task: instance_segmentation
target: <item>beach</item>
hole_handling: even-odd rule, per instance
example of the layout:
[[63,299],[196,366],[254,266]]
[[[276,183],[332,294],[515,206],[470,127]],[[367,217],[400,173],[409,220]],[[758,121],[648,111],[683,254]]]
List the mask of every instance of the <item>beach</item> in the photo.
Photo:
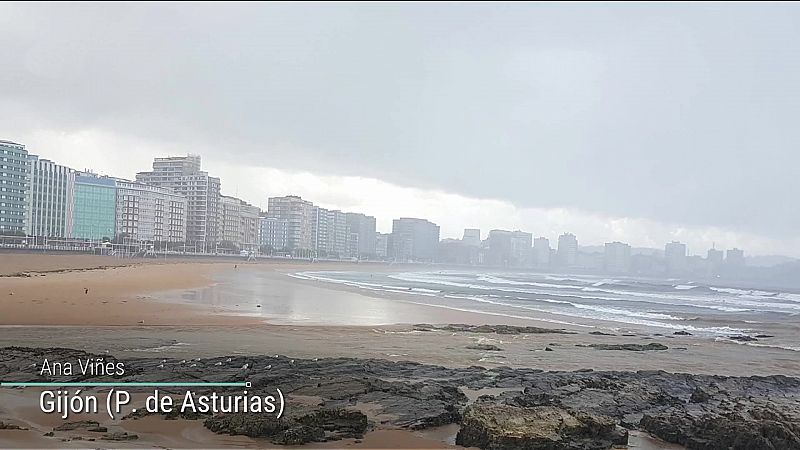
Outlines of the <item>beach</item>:
[[[733,376],[800,375],[798,352],[766,345],[758,348],[728,339],[639,328],[615,332],[604,321],[554,320],[555,315],[543,313],[530,317],[440,306],[398,289],[381,291],[309,277],[307,273],[374,273],[376,278],[399,270],[385,265],[296,261],[188,260],[120,260],[103,256],[4,254],[0,257],[0,347],[67,348],[124,358],[168,358],[179,360],[224,356],[285,355],[290,358],[348,358],[405,361],[456,368],[533,368],[549,371],[654,371]],[[207,441],[209,446],[249,446],[265,444],[248,438],[217,436],[195,421],[181,422],[179,427],[160,428],[163,422],[150,418],[125,425],[125,430],[143,437],[131,446],[162,445],[188,448]],[[11,420],[33,430],[29,438],[13,441],[25,432],[0,430],[0,445],[30,447],[59,447],[67,444],[41,435],[55,425],[37,416],[27,392],[2,393],[8,400],[0,409],[0,420]],[[348,447],[376,447],[388,441],[387,447],[442,448],[453,446],[454,430],[437,428],[423,432],[378,426],[358,442],[348,440]],[[442,327],[447,324],[535,327],[542,332],[497,333]],[[644,436],[633,435],[634,448],[658,448]],[[647,348],[651,343],[667,347],[660,351],[625,350],[630,345]],[[403,272],[428,271],[432,269],[411,267]],[[81,447],[82,441],[69,441],[69,446]]]

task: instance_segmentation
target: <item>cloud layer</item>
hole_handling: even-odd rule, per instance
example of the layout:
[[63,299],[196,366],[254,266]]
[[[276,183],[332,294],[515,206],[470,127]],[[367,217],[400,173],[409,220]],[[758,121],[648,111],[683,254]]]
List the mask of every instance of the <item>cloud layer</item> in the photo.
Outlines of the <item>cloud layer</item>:
[[315,201],[345,208],[362,206],[385,223],[393,216],[427,214],[453,233],[463,226],[522,228],[553,237],[564,229],[579,232],[596,243],[616,239],[657,246],[672,236],[703,246],[722,241],[757,251],[799,254],[800,208],[796,208],[799,129],[794,123],[800,109],[800,46],[797,5],[561,4],[178,5],[4,4],[0,6],[0,106],[2,138],[36,144],[30,151],[47,155],[55,153],[83,166],[79,155],[103,147],[90,161],[98,170],[130,170],[134,158],[142,171],[157,152],[199,153],[225,175],[223,190],[232,195],[233,183],[257,205],[266,194],[305,193]]

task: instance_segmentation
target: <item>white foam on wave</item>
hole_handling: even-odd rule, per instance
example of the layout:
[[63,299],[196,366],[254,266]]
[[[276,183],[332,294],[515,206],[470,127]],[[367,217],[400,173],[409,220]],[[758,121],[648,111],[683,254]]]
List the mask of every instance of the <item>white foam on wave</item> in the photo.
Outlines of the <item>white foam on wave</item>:
[[723,337],[714,338],[716,342],[721,342],[732,343],[740,345],[744,345],[753,347],[770,348],[792,351],[796,352],[800,352],[800,347],[792,346],[784,346],[772,344],[767,344],[755,342],[746,342],[734,340]]
[[[800,305],[770,302],[756,301],[739,298],[718,298],[702,295],[694,295],[690,296],[661,293],[654,293],[630,291],[623,291],[612,289],[602,289],[590,287],[569,286],[577,290],[615,295],[620,297],[603,297],[599,296],[585,297],[575,294],[569,295],[579,298],[613,301],[644,301],[663,305],[680,306],[711,309],[726,312],[738,312],[761,311],[784,313],[789,313],[793,311],[800,311]],[[452,281],[444,279],[439,274],[423,273],[402,273],[388,276],[402,281],[423,283],[479,290],[485,290],[529,294],[543,294],[557,296],[560,294],[533,289],[493,285],[489,286],[475,283]],[[545,288],[550,287],[545,283],[527,284]],[[610,282],[615,282],[619,280],[604,280],[594,285],[600,285]]]
[[[337,279],[314,272],[302,272],[296,277],[346,285],[371,290],[422,296],[461,299],[515,309],[590,320],[600,320],[649,327],[682,330],[715,335],[743,334],[749,331],[728,327],[700,327],[681,323],[685,318],[662,313],[645,311],[634,311],[610,306],[590,305],[568,301],[542,298],[512,297],[525,302],[540,302],[558,305],[565,305],[569,308],[547,309],[528,304],[524,305],[491,300],[485,296],[454,295],[450,294],[441,296],[442,291],[434,289],[404,287]],[[445,280],[438,274],[422,273],[401,273],[387,276],[401,281],[432,284],[480,290],[488,290],[514,293],[558,295],[535,290],[484,285]],[[424,305],[461,311],[523,319],[543,321],[576,326],[587,326],[559,320],[517,315],[483,310],[465,309],[450,305],[432,304],[428,302],[409,302]],[[655,294],[622,292],[621,295],[631,295],[638,299],[594,296],[584,297],[571,294],[567,297],[585,298],[591,300],[626,301],[637,301],[640,296],[649,299],[649,303],[654,303],[675,306],[677,304]],[[746,310],[719,305],[701,305],[688,303],[684,306],[740,311]],[[685,301],[697,299],[690,297]]]
[[[558,310],[553,310],[538,308],[533,306],[514,304],[492,300],[482,297],[459,295],[445,295],[445,298],[462,299],[499,306],[549,314],[591,320],[598,320],[650,327],[689,331],[717,335],[745,334],[750,331],[728,327],[700,327],[684,324],[665,323],[656,320],[662,319],[680,321],[682,318],[657,313],[642,313],[603,307],[592,307],[585,305],[573,305],[580,311]],[[537,317],[523,316],[529,319],[541,320]],[[601,314],[584,313],[580,310],[585,310]],[[554,302],[565,303],[560,301]]]

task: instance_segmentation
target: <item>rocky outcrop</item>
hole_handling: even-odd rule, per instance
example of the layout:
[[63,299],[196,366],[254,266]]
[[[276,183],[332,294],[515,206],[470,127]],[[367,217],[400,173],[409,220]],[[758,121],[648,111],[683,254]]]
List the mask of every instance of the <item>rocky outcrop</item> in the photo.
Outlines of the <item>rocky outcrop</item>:
[[528,326],[494,325],[479,325],[457,324],[440,325],[424,324],[417,324],[412,327],[418,331],[438,331],[461,332],[484,333],[491,333],[511,335],[526,334],[573,334],[572,332],[561,329],[557,329]]
[[4,421],[0,421],[0,430],[19,430],[23,431],[28,429],[17,425],[12,424],[3,422]]
[[792,417],[761,407],[745,407],[742,411],[727,413],[705,413],[696,416],[683,409],[671,410],[656,414],[645,414],[639,424],[642,429],[664,440],[682,445],[689,449],[722,449],[739,450],[762,449],[779,450],[800,448],[800,414]]
[[616,421],[606,416],[581,411],[575,412],[557,406],[539,406],[524,408],[488,402],[482,402],[471,406],[466,409],[456,440],[457,445],[480,448],[487,450],[514,449],[568,450],[579,449],[607,449],[615,445],[627,444],[628,434],[626,430],[618,427]]
[[293,411],[285,417],[278,419],[274,416],[262,414],[222,414],[206,419],[204,423],[205,427],[217,433],[235,435],[243,435],[256,438],[264,438],[277,445],[298,445],[314,442],[321,442],[346,438],[361,438],[367,429],[367,418],[362,412],[339,409],[310,409],[306,406],[300,405],[287,405],[287,411]]
[[130,434],[126,432],[114,432],[103,435],[101,439],[109,441],[127,441],[136,440],[140,437],[135,434]]
[[[251,381],[250,395],[271,394],[279,387],[289,400],[281,420],[266,414],[181,417],[201,420],[214,432],[261,437],[279,445],[361,436],[368,428],[393,427],[420,429],[449,424],[462,424],[459,441],[483,448],[577,448],[600,449],[622,437],[618,426],[642,430],[692,449],[800,449],[800,379],[786,376],[734,377],[667,373],[662,371],[606,371],[544,372],[540,369],[499,367],[489,369],[479,366],[455,368],[404,361],[347,358],[293,359],[276,355],[262,355],[183,360],[153,358],[125,359],[127,372],[119,381],[175,382],[180,381]],[[76,350],[52,349],[0,348],[0,379],[11,381],[51,381],[30,368],[45,357],[54,360],[94,356]],[[471,404],[463,390],[477,391],[488,388],[500,394],[481,397]],[[93,381],[92,377],[61,377],[59,381]],[[534,431],[521,430],[519,423],[540,423]],[[556,442],[550,447],[535,447],[549,441]]]
[[90,431],[104,432],[107,431],[104,427],[100,427],[99,423],[95,421],[85,420],[84,421],[66,422],[59,426],[52,429],[55,431],[71,431],[75,430],[84,429]]
[[575,345],[579,347],[587,347],[599,350],[631,351],[643,351],[668,350],[668,346],[658,343],[650,343],[648,344],[591,344],[587,345],[579,344]]

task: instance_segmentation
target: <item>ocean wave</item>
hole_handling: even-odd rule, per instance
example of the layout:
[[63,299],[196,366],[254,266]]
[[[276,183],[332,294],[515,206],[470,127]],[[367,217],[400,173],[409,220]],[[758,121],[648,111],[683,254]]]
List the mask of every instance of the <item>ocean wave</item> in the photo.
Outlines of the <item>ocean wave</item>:
[[800,352],[800,347],[794,346],[785,346],[773,344],[767,344],[755,342],[746,342],[735,340],[730,339],[725,337],[719,337],[714,340],[720,342],[732,343],[740,345],[744,345],[748,346],[766,348],[772,348],[785,350],[797,352]]
[[[733,313],[753,311],[758,306],[769,306],[792,309],[796,305],[777,304],[720,298],[705,296],[623,291],[605,288],[594,288],[570,286],[571,292],[562,292],[563,285],[555,291],[550,283],[516,281],[490,274],[467,274],[416,272],[407,272],[388,275],[384,278],[425,286],[400,286],[372,281],[367,282],[339,278],[335,272],[307,272],[292,274],[297,278],[328,282],[375,291],[406,294],[410,297],[434,297],[470,301],[518,311],[526,311],[580,319],[622,323],[626,325],[681,330],[718,335],[741,334],[748,331],[729,327],[701,327],[687,324],[685,318],[668,311],[653,312],[638,305],[634,308],[622,308],[620,302],[660,305],[662,310],[672,307],[709,309]],[[418,302],[402,299],[409,302],[444,308],[530,320],[543,320],[563,324],[576,325],[572,322],[541,318],[537,316],[511,314],[495,311],[488,307],[477,310],[460,308],[456,305],[444,305],[434,302]],[[605,286],[620,280],[606,279],[593,283]],[[474,295],[457,292],[461,290],[478,291],[486,294]],[[594,289],[593,295],[579,295],[588,289]],[[339,276],[360,276],[353,273],[346,273]],[[496,293],[506,293],[502,297]],[[595,302],[605,302],[599,305]]]
[[[717,335],[744,334],[749,331],[730,327],[698,327],[690,325],[659,322],[658,320],[684,321],[682,318],[659,313],[646,313],[599,306],[592,306],[568,303],[580,311],[572,311],[561,309],[556,310],[539,308],[532,306],[507,303],[474,296],[454,295],[446,295],[445,298],[462,299],[499,306],[549,314],[592,320],[597,320],[641,326],[698,332],[704,332]],[[537,317],[522,316],[534,320],[541,320]],[[601,314],[582,313],[582,311],[590,311]]]

